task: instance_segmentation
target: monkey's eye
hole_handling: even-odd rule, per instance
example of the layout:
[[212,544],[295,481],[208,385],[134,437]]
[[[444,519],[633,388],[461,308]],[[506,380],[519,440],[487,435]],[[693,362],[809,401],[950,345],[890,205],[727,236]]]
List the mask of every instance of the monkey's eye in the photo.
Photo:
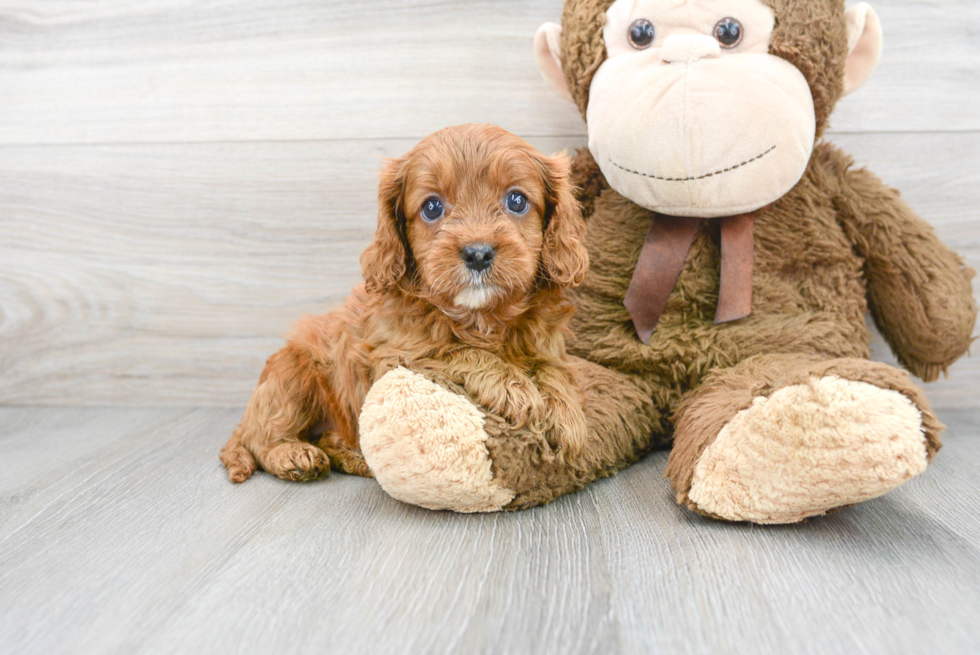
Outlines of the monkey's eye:
[[423,202],[421,213],[422,218],[426,221],[431,222],[437,220],[443,216],[445,211],[442,201],[436,197],[430,197]]
[[629,40],[634,49],[641,50],[648,48],[655,40],[656,32],[654,25],[648,20],[644,19],[638,19],[631,24],[629,31]]
[[511,191],[506,198],[506,208],[512,213],[519,215],[525,214],[529,209],[529,204],[527,198],[523,193],[516,191]]
[[744,32],[741,23],[736,19],[729,17],[723,19],[716,24],[714,28],[714,36],[723,48],[730,49],[736,47],[743,40]]

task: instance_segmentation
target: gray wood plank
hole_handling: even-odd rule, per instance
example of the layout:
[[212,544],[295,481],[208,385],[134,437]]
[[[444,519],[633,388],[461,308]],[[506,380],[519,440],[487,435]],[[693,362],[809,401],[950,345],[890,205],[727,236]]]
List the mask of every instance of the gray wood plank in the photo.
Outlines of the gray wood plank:
[[[788,528],[735,525],[706,520],[676,507],[661,475],[667,454],[658,452],[622,473],[545,507],[514,514],[469,516],[424,511],[389,499],[372,480],[335,475],[313,484],[285,483],[261,473],[240,487],[227,483],[216,454],[239,412],[219,409],[0,408],[0,496],[6,521],[0,524],[0,652],[24,654],[271,652],[428,653],[827,653],[977,652],[980,647],[980,549],[977,544],[980,504],[973,472],[980,463],[980,415],[976,410],[942,415],[952,427],[945,449],[925,475],[882,499]],[[48,456],[59,444],[69,448],[66,457]]]
[[980,491],[977,487],[977,470],[972,456],[961,457],[965,447],[971,453],[980,448],[980,440],[976,436],[980,431],[980,417],[975,410],[939,411],[940,418],[948,426],[944,438],[947,445],[937,461],[941,466],[941,474],[924,476],[914,485],[902,490],[904,500],[915,504],[917,509],[929,514],[931,520],[939,522],[966,544],[980,547],[980,521],[977,517],[980,500]]
[[25,526],[51,503],[100,477],[117,464],[121,455],[129,456],[148,447],[147,440],[133,437],[169,423],[182,414],[174,409],[154,409],[124,408],[113,412],[110,420],[106,420],[106,413],[79,408],[63,408],[37,411],[0,408],[0,488],[3,494],[0,498],[0,532],[4,539]]
[[[0,404],[204,405],[237,406],[245,403],[266,357],[281,345],[280,336],[303,314],[324,312],[342,299],[360,278],[359,254],[369,241],[375,225],[376,170],[381,157],[404,153],[415,139],[299,143],[177,144],[0,147],[0,373]],[[910,204],[936,225],[941,236],[980,270],[980,232],[977,191],[980,186],[980,133],[960,134],[840,135],[833,139],[903,192]],[[952,367],[950,379],[930,386],[930,394],[937,407],[977,407],[976,388],[980,387],[980,363],[966,358]],[[548,152],[583,145],[581,137],[531,139],[536,146]],[[888,359],[887,349],[879,343],[877,357]]]
[[[596,652],[611,639],[609,586],[587,533],[596,520],[586,495],[546,513],[484,517],[434,513],[406,506],[386,496],[372,480],[338,476],[309,485],[289,484],[261,474],[240,487],[227,482],[216,451],[237,420],[237,411],[182,411],[161,425],[131,431],[132,447],[122,450],[106,471],[98,448],[93,448],[91,466],[99,468],[99,476],[79,475],[70,493],[54,489],[49,497],[18,501],[31,505],[29,521],[0,531],[0,651],[24,653],[323,652],[324,645],[350,652],[458,652],[468,643],[497,644],[497,650],[551,652],[562,644],[579,652]],[[32,441],[45,428],[16,428],[7,439]],[[20,486],[1,481],[3,497],[17,499]],[[115,412],[95,409],[88,414],[113,422]],[[0,417],[23,416],[25,410],[0,408]],[[60,475],[43,475],[32,484],[58,483]],[[575,625],[554,620],[565,613],[576,617]]]
[[[978,504],[975,481],[956,475],[957,462],[974,462],[980,451],[977,440],[978,418],[973,411],[966,428],[948,437],[946,449],[926,474],[889,495],[827,517],[792,526],[775,527],[724,524],[689,513],[675,505],[665,481],[657,479],[666,459],[660,455],[629,469],[615,479],[590,488],[603,519],[602,531],[616,592],[615,613],[622,618],[624,652],[716,653],[972,653],[980,649],[980,628],[975,619],[980,602],[980,550],[971,535],[976,532]],[[964,501],[964,507],[950,508],[950,496]]]
[[[583,134],[584,126],[574,107],[552,95],[537,73],[531,54],[532,36],[541,23],[560,19],[561,0],[498,0],[315,2],[307,0],[217,0],[195,3],[166,0],[150,3],[5,0],[0,5],[0,144],[297,140],[348,138],[413,138],[443,126],[465,122],[493,122],[519,133],[544,136]],[[886,34],[885,59],[869,86],[841,104],[833,127],[844,132],[944,130],[979,130],[977,77],[980,43],[972,31],[980,19],[980,6],[972,0],[880,0],[876,3]]]

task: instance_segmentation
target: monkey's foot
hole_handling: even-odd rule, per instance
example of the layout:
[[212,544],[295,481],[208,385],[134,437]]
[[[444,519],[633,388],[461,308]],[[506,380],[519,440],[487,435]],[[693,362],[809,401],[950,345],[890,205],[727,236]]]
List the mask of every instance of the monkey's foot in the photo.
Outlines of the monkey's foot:
[[901,392],[832,375],[824,377],[811,377],[808,382],[783,387],[770,395],[755,397],[750,406],[734,415],[696,461],[686,499],[687,505],[700,512],[729,520],[776,524],[795,522],[885,494],[924,471],[929,461],[921,411]]
[[359,420],[360,446],[367,464],[384,490],[398,500],[430,509],[447,509],[459,512],[487,512],[500,510],[514,498],[514,492],[499,485],[494,479],[482,412],[467,399],[440,386],[421,375],[400,367],[388,373],[375,383],[367,395]]

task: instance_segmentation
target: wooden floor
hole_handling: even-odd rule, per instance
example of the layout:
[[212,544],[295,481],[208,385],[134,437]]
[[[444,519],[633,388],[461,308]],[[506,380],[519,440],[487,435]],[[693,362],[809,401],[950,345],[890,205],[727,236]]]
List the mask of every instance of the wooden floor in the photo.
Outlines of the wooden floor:
[[927,473],[889,496],[791,528],[735,525],[704,519],[676,507],[661,475],[666,459],[662,453],[549,506],[514,514],[467,516],[427,511],[392,500],[371,480],[338,475],[310,484],[287,483],[262,474],[237,487],[226,480],[216,452],[240,415],[232,409],[2,408],[0,423],[0,653],[23,655],[118,653],[615,653],[944,653],[980,653],[980,500],[975,479],[980,463],[980,411],[946,412],[947,446]]

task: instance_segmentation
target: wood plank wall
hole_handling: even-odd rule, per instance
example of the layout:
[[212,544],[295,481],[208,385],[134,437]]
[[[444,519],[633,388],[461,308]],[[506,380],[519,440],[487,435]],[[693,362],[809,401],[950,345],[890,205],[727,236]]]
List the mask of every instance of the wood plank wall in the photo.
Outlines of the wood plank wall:
[[[424,135],[448,124],[495,122],[548,151],[584,145],[585,126],[572,106],[551,95],[535,68],[529,47],[538,24],[559,18],[562,0],[358,0],[157,0],[153,3],[116,0],[0,0],[0,405],[244,405],[262,365],[296,317],[330,308],[359,278],[358,254],[368,242],[375,222],[375,174],[381,157],[401,154]],[[829,137],[896,187],[974,267],[980,269],[980,4],[975,0],[878,0],[886,40],[885,59],[869,85],[839,105]],[[980,360],[954,365],[950,379],[928,387],[936,407],[980,407]],[[881,343],[876,356],[890,359]]]

